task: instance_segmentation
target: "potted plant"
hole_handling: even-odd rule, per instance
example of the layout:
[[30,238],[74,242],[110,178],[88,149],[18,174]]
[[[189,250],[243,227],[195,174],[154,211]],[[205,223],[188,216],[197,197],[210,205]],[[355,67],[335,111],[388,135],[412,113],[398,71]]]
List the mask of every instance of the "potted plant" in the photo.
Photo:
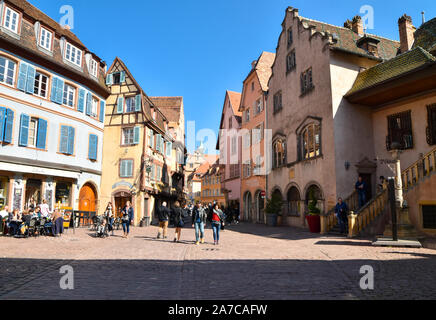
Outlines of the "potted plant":
[[267,221],[267,225],[272,226],[277,226],[278,215],[279,216],[281,215],[283,203],[279,195],[274,194],[271,199],[268,199],[267,202],[265,210]]
[[315,198],[313,190],[312,189],[309,195],[308,214],[306,217],[309,227],[310,232],[315,233],[320,233],[321,229],[320,216],[321,211],[320,210],[317,206],[317,199]]

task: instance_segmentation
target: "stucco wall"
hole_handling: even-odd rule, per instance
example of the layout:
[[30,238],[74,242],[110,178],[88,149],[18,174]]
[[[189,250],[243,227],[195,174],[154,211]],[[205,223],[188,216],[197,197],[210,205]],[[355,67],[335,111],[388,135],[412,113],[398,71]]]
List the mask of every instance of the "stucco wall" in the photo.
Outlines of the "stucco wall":
[[[327,41],[318,34],[311,36],[311,31],[303,28],[300,24],[298,19],[293,17],[293,13],[287,11],[282,33],[279,39],[275,62],[273,68],[273,75],[269,83],[269,93],[267,102],[268,118],[268,128],[272,129],[273,139],[281,134],[286,137],[287,147],[287,162],[291,164],[291,168],[285,167],[273,170],[268,177],[268,192],[270,196],[276,187],[281,190],[283,197],[286,198],[286,193],[292,183],[301,191],[300,198],[305,199],[305,191],[312,183],[320,186],[325,199],[333,205],[336,194],[334,141],[331,90],[329,61],[330,53],[325,46]],[[322,152],[322,158],[295,163],[298,159],[297,150],[297,139],[296,130],[305,120],[309,116],[322,118],[321,130]],[[312,73],[314,89],[301,97],[300,74],[312,66]],[[296,51],[296,68],[286,75],[286,56],[294,47]],[[273,111],[273,96],[282,89],[282,101],[283,109],[274,116]],[[291,25],[293,29],[293,43],[288,49],[286,33]]]
[[[370,107],[360,106],[351,104],[343,97],[353,85],[361,67],[368,67],[375,63],[367,59],[332,52],[330,62],[330,73],[332,89],[332,108],[334,120],[334,128],[336,180],[337,197],[347,198],[354,190],[354,185],[358,177],[358,170],[355,166],[366,157],[371,162],[374,158],[373,133],[372,126],[372,111]],[[345,162],[350,163],[350,168],[346,171]],[[374,177],[374,190],[376,180]]]

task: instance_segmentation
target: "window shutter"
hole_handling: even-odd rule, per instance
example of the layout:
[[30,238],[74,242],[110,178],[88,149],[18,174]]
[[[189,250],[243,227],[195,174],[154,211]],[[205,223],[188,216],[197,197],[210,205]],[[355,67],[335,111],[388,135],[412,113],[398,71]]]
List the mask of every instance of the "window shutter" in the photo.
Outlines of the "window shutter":
[[152,130],[150,128],[150,136],[149,147],[153,149],[154,147],[154,134]]
[[89,143],[88,158],[91,160],[97,160],[97,154],[98,140],[98,136],[92,134],[90,135],[89,136]]
[[28,144],[28,138],[29,120],[30,120],[29,116],[25,114],[21,114],[20,121],[20,129],[19,142],[19,146],[21,146],[26,147]]
[[124,83],[125,81],[125,71],[121,71],[120,74],[120,83]]
[[105,113],[105,101],[101,100],[100,103],[100,110],[99,121],[103,123],[104,123]]
[[79,89],[78,100],[78,110],[79,112],[83,112],[84,111],[85,99],[85,90],[83,89]]
[[63,102],[64,84],[64,81],[60,79],[59,78],[57,82],[56,95],[57,103],[60,104],[64,103]]
[[34,92],[35,79],[36,75],[36,71],[34,67],[29,65],[28,67],[27,74],[26,88],[26,92],[29,93],[33,94]]
[[140,111],[141,111],[142,104],[141,101],[141,94],[140,94],[136,96],[135,101],[135,111],[139,112]]
[[106,85],[112,85],[113,83],[113,74],[108,74],[106,77]]
[[6,115],[6,108],[2,107],[0,107],[0,142],[4,142],[3,141],[5,131]]
[[92,101],[92,96],[90,92],[87,92],[86,101],[86,115],[91,115]]
[[117,106],[117,114],[119,114],[123,113],[124,105],[124,99],[123,97],[119,97],[118,99]]
[[166,153],[167,157],[171,157],[172,146],[172,142],[168,142],[166,146]]
[[38,119],[38,127],[37,138],[36,147],[39,149],[45,150],[46,146],[46,141],[47,125],[47,121],[43,119]]
[[124,160],[120,160],[120,177],[125,177],[126,175],[126,161]]
[[52,77],[51,92],[51,101],[57,103],[58,103],[57,97],[57,93],[56,89],[57,89],[58,78],[54,77]]
[[127,177],[132,177],[133,175],[133,161],[129,160],[127,161],[125,162],[127,162],[126,169],[127,173]]
[[19,74],[17,84],[17,89],[24,91],[26,90],[26,86],[27,76],[28,65],[24,63],[20,63]]
[[60,145],[59,152],[62,153],[67,154],[68,152],[68,127],[66,126],[61,126],[60,137]]
[[11,143],[12,141],[13,122],[14,120],[14,113],[12,110],[8,109],[6,109],[6,115],[4,131],[3,142],[7,143]]
[[134,139],[133,143],[137,145],[138,143],[139,145],[140,137],[140,127],[138,126],[134,128]]
[[67,153],[71,155],[74,154],[74,145],[75,133],[75,129],[72,127],[68,127],[68,148]]

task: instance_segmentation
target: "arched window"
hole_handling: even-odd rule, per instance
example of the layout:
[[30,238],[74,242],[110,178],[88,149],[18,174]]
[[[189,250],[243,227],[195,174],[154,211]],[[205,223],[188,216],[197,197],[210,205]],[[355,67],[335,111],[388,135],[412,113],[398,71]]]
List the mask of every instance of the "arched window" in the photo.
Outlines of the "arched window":
[[278,168],[286,164],[286,144],[284,140],[283,139],[279,139],[274,142],[273,147],[273,168]]
[[301,132],[299,136],[299,145],[300,151],[299,149],[300,160],[304,160],[311,159],[317,157],[321,155],[321,128],[319,124],[315,123],[311,123],[306,126]]

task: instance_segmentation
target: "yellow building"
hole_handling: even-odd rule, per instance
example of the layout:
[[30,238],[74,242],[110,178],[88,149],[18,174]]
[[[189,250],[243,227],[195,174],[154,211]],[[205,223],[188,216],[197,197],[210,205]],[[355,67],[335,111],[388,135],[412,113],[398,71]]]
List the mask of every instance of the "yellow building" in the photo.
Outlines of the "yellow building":
[[104,135],[101,189],[101,203],[99,213],[103,214],[108,202],[112,202],[118,216],[128,200],[131,202],[135,213],[134,225],[138,225],[144,217],[151,221],[156,203],[156,199],[160,193],[169,183],[166,161],[172,158],[172,137],[166,133],[168,129],[168,122],[165,117],[144,92],[121,59],[116,58],[109,70],[106,77],[106,84],[109,88],[111,94],[107,100]]
[[201,202],[206,204],[211,203],[215,201],[223,208],[225,204],[225,197],[222,191],[221,187],[222,179],[223,175],[221,174],[219,164],[217,159],[214,164],[210,166],[208,170],[202,175],[201,180]]

